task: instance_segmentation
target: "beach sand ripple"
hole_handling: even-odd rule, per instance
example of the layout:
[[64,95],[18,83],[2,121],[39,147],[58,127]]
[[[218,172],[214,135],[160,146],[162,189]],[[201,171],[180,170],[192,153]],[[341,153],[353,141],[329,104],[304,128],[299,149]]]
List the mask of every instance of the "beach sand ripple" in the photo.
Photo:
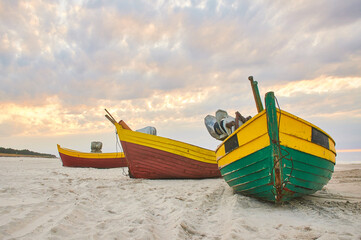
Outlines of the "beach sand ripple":
[[0,239],[361,239],[361,165],[336,165],[336,171],[330,183],[317,193],[280,205],[261,201],[233,193],[230,187],[221,179],[185,180],[157,180],[129,179],[126,168],[107,169],[75,168],[62,167],[60,159],[24,158],[10,158],[2,157],[0,161],[1,166],[0,173]]

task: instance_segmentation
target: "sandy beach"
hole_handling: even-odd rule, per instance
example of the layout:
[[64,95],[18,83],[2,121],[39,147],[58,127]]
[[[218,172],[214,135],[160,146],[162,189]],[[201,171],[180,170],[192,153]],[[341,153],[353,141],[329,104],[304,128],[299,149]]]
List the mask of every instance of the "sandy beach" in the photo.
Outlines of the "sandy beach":
[[0,239],[361,239],[361,164],[337,164],[332,180],[320,191],[313,195],[298,199],[282,205],[277,205],[234,194],[222,178],[198,180],[153,180],[131,179],[127,176],[127,168],[106,169],[74,168],[62,167],[60,159],[32,158],[19,158],[1,157],[0,162]]

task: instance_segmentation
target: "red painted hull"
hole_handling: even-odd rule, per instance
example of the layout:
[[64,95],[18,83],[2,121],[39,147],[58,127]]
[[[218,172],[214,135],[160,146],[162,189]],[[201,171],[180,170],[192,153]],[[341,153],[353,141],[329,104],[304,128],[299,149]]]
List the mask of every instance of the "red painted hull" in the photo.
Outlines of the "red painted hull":
[[125,158],[124,157],[114,158],[89,158],[75,157],[71,156],[61,153],[59,153],[60,156],[63,163],[63,166],[68,167],[85,167],[90,168],[88,167],[95,168],[112,168],[123,167],[127,167],[127,162]]
[[129,164],[129,170],[130,176],[135,178],[156,179],[192,179],[209,178],[220,177],[221,175],[217,164],[213,164],[194,160],[189,158],[171,153],[148,147],[132,143],[121,141],[122,147]]

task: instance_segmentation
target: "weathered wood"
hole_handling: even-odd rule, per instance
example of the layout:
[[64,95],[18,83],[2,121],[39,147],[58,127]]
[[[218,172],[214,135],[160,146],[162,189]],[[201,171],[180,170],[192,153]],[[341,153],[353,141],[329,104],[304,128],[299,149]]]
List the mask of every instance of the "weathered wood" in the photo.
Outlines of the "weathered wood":
[[260,96],[257,84],[258,84],[256,80],[255,82],[253,79],[253,76],[249,76],[248,78],[251,83],[251,85],[254,97],[256,103],[257,111],[260,112],[264,110],[263,106]]
[[107,115],[104,116],[109,120],[109,121],[115,125],[116,123],[116,121],[115,121]]
[[111,118],[114,122],[116,122],[115,118],[109,113],[107,109],[104,109],[106,112]]

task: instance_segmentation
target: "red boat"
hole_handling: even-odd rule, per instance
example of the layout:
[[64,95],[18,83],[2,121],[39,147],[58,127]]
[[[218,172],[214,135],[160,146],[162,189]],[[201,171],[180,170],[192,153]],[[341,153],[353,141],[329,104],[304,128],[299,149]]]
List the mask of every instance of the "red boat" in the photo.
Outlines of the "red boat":
[[95,168],[110,168],[127,167],[127,162],[123,152],[113,153],[86,153],[64,148],[61,148],[59,144],[57,146],[60,157],[63,163],[63,166],[68,167],[85,167],[90,168],[88,167]]
[[106,115],[109,120],[116,126],[118,136],[128,163],[130,177],[136,178],[155,179],[189,179],[212,178],[221,176],[218,167],[214,151],[206,149],[182,142],[162,137],[131,130],[124,121],[117,122],[108,112],[110,116]]

